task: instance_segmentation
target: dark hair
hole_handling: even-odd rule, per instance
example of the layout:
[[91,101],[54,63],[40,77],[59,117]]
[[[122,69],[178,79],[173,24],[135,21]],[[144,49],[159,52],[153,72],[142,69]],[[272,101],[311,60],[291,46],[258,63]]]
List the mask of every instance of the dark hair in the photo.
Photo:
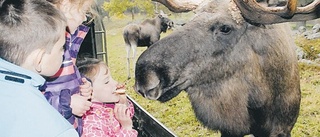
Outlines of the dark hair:
[[103,64],[104,65],[107,67],[107,66],[104,61],[103,61],[99,59],[87,57],[81,57],[77,59],[76,65],[78,68],[80,73],[84,75],[86,77],[92,80],[94,80],[94,76],[98,73],[99,69],[99,66]]
[[53,46],[59,39],[64,32],[65,32],[66,24],[65,18],[60,11],[59,11],[50,3],[46,1],[42,0],[0,0],[0,58],[1,58],[17,65],[21,65],[25,60],[29,54],[33,51],[37,49],[45,49],[50,52]]

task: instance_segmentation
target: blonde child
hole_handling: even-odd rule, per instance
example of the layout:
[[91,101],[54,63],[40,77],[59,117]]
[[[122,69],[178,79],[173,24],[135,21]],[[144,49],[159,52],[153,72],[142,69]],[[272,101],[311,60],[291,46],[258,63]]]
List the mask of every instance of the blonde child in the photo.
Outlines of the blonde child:
[[63,63],[61,67],[57,73],[53,76],[46,79],[47,80],[45,84],[41,89],[44,93],[45,96],[51,105],[59,111],[70,123],[74,125],[80,136],[82,131],[82,123],[81,116],[90,108],[91,102],[87,100],[90,98],[92,89],[91,83],[81,76],[75,64],[76,59],[80,48],[80,46],[89,30],[89,28],[81,23],[87,21],[87,14],[91,12],[92,7],[94,4],[94,0],[47,0],[55,5],[59,10],[63,12],[66,17],[67,21],[66,36],[65,51],[64,56]]
[[65,30],[66,24],[64,16],[53,5],[46,1],[42,0],[0,0],[0,77],[0,102],[1,106],[0,121],[0,136],[7,137],[77,137],[78,135],[76,131],[69,122],[62,117],[46,100],[38,88],[45,83],[45,79],[41,76],[52,76],[57,72],[62,63],[63,47],[65,40]]
[[104,62],[100,60],[92,58],[85,58],[81,60],[78,60],[77,64],[78,64],[79,71],[87,77],[92,80],[93,89],[92,96],[92,105],[89,111],[84,114],[83,119],[84,124],[82,137],[114,137],[118,136],[135,137],[138,135],[138,132],[132,128],[133,125],[132,118],[134,114],[134,109],[133,105],[126,97],[125,92],[116,92],[124,90],[124,86],[120,84],[112,78],[110,70]]

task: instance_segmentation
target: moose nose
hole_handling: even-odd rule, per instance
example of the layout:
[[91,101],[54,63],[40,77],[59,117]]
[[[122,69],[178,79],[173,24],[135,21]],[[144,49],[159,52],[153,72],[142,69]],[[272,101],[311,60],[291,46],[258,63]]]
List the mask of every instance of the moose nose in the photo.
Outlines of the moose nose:
[[144,97],[145,97],[145,95],[143,91],[141,89],[138,84],[135,84],[134,89],[137,93]]

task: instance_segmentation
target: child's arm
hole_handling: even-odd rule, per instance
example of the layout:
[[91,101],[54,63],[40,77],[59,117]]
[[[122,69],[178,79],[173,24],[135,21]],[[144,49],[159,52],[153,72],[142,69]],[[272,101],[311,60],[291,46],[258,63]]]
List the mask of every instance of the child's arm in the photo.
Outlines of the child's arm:
[[69,89],[64,89],[59,92],[55,92],[47,91],[44,92],[44,95],[48,101],[64,118],[69,119],[72,115],[72,108],[70,106],[70,102],[71,98],[70,91]]
[[80,94],[75,94],[71,96],[71,101],[70,106],[72,109],[72,114],[76,115],[77,116],[81,116],[88,110],[89,110],[92,103],[89,100],[91,99],[92,89],[91,82],[86,79],[87,78],[82,78],[82,80],[83,84],[79,86]]
[[138,136],[138,132],[137,131],[133,129],[129,130],[122,129],[114,136],[119,137],[137,137]]
[[88,102],[88,97],[81,96],[80,94],[75,94],[71,96],[71,101],[70,106],[72,109],[72,114],[76,115],[77,116],[82,116],[86,111],[90,109],[90,107],[92,104],[89,100]]

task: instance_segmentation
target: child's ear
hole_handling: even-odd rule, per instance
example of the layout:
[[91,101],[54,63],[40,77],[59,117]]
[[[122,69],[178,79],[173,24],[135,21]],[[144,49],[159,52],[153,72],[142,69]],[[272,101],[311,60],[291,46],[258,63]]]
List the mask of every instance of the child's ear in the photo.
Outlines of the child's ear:
[[35,68],[35,70],[39,73],[41,73],[42,69],[42,62],[45,52],[46,52],[45,49],[39,49],[36,54],[35,61],[34,59],[33,64]]

